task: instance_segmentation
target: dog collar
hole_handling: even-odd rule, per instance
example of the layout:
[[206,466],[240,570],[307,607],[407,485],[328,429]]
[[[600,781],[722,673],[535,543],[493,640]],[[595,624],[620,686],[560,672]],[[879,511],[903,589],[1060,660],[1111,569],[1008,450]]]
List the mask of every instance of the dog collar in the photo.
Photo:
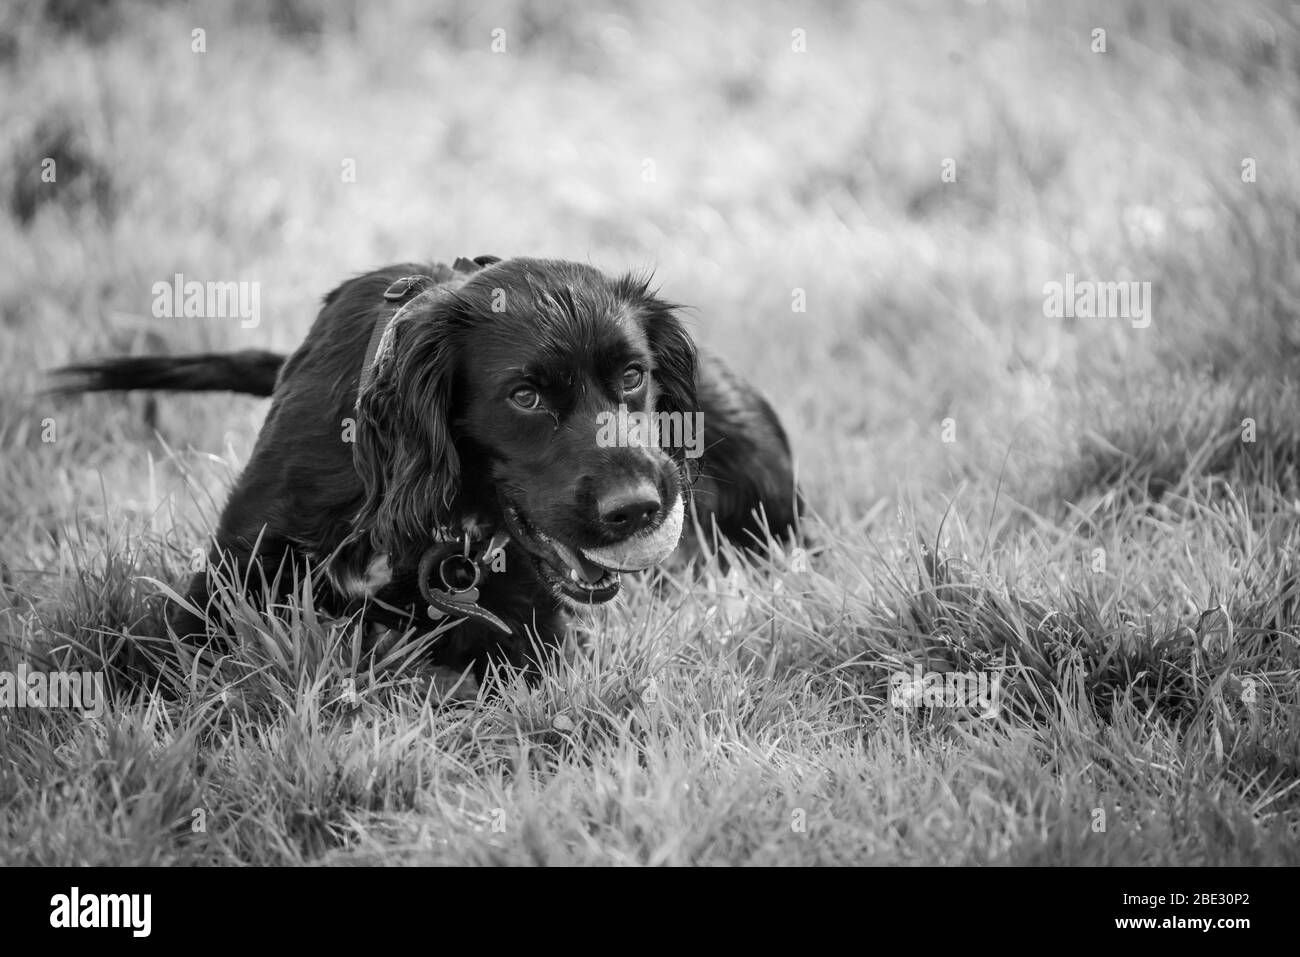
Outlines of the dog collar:
[[[502,619],[478,604],[480,581],[511,536],[505,531],[496,532],[476,558],[471,556],[471,536],[467,531],[457,538],[449,530],[441,533],[423,554],[418,567],[418,588],[427,605],[426,616],[436,622],[449,617],[476,620],[507,634],[511,630]],[[442,277],[419,274],[398,278],[382,293],[385,303],[397,306],[391,313],[383,312],[377,317],[368,342],[358,382],[357,405],[373,383],[377,368],[392,348],[391,333],[397,321],[413,300],[428,287],[456,288],[475,272],[497,260],[493,257],[479,257],[476,261],[458,257],[449,271],[446,266],[436,266],[434,272]]]
[[366,350],[360,375],[358,390],[358,403],[362,394],[366,391],[373,382],[377,357],[385,338],[396,319],[400,316],[412,299],[428,284],[432,282],[430,277],[417,275],[400,278],[389,286],[382,296],[387,303],[395,303],[398,307],[390,314],[381,314],[376,320]]
[[391,313],[383,312],[376,318],[366,350],[361,369],[357,394],[358,405],[362,395],[373,383],[377,367],[391,348],[389,334],[398,319],[417,295],[430,286],[455,288],[485,266],[497,261],[495,257],[482,256],[474,260],[458,257],[449,270],[445,265],[434,266],[434,272],[444,276],[417,274],[396,279],[383,293],[384,302],[396,307]]
[[[511,631],[502,619],[478,604],[480,583],[485,573],[490,573],[490,566],[509,540],[508,532],[497,531],[477,557],[471,557],[471,536],[465,532],[462,541],[445,541],[430,546],[422,555],[418,569],[418,583],[421,594],[428,604],[426,614],[432,620],[439,621],[447,617],[477,620],[507,634]],[[435,576],[440,587],[435,587]]]

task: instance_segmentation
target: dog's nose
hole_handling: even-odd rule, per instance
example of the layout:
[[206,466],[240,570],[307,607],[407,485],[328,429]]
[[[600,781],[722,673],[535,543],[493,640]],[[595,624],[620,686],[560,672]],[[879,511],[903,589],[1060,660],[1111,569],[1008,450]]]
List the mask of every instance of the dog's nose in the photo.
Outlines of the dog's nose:
[[602,524],[611,531],[623,535],[631,535],[647,527],[658,513],[662,503],[655,486],[647,480],[642,480],[601,495],[597,502],[598,515]]

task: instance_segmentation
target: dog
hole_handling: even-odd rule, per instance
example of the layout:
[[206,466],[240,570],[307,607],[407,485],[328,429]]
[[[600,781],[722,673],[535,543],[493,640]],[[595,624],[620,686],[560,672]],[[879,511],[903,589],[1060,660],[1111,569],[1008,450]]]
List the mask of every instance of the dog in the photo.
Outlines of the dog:
[[429,651],[432,664],[472,673],[481,684],[493,663],[536,675],[563,641],[567,612],[608,602],[620,591],[620,574],[652,568],[677,550],[685,528],[706,545],[721,537],[753,550],[795,534],[801,510],[788,436],[770,405],[714,356],[696,348],[673,306],[651,291],[644,277],[608,277],[591,266],[565,261],[483,256],[447,264],[397,264],[350,279],[329,293],[303,344],[289,356],[263,352],[109,359],[57,369],[63,393],[133,389],[224,390],[272,398],[253,451],[222,512],[205,570],[194,574],[183,602],[168,610],[170,629],[191,642],[220,642],[224,628],[213,571],[220,568],[254,600],[287,598],[298,575],[310,572],[320,587],[318,601],[331,615],[355,614],[382,629],[446,629]]

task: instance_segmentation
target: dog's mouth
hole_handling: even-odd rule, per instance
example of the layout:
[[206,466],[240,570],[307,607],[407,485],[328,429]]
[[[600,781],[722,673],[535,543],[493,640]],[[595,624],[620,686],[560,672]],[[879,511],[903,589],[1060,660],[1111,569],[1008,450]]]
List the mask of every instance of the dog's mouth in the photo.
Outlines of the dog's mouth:
[[621,572],[642,570],[657,564],[669,556],[676,547],[681,534],[684,516],[684,503],[680,494],[673,507],[656,528],[641,532],[613,545],[596,548],[582,548],[569,545],[547,534],[531,523],[518,507],[507,501],[502,500],[502,508],[508,530],[517,543],[529,553],[540,576],[554,592],[579,604],[602,604],[616,597],[621,585]]

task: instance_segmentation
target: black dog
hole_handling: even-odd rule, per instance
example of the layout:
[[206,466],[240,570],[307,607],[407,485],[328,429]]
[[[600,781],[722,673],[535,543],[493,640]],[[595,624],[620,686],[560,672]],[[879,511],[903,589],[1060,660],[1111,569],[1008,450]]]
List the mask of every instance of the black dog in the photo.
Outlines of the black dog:
[[[608,602],[620,589],[620,573],[654,566],[675,551],[685,524],[752,548],[792,530],[800,510],[786,434],[768,404],[719,363],[698,353],[670,306],[634,277],[611,279],[590,267],[570,262],[482,257],[446,265],[399,264],[352,279],[330,293],[304,343],[288,358],[265,352],[118,359],[65,368],[63,392],[133,389],[229,390],[273,397],[255,448],[223,511],[208,567],[225,567],[255,597],[269,586],[278,599],[289,593],[296,571],[311,569],[322,576],[325,608],[340,615],[357,611],[387,627],[431,629],[436,622],[457,621],[434,645],[433,662],[460,670],[471,665],[481,681],[489,660],[536,667],[531,648],[556,648],[563,636],[563,608]],[[206,571],[193,578],[187,596],[192,609],[174,605],[168,616],[176,633],[205,641],[222,631]]]

